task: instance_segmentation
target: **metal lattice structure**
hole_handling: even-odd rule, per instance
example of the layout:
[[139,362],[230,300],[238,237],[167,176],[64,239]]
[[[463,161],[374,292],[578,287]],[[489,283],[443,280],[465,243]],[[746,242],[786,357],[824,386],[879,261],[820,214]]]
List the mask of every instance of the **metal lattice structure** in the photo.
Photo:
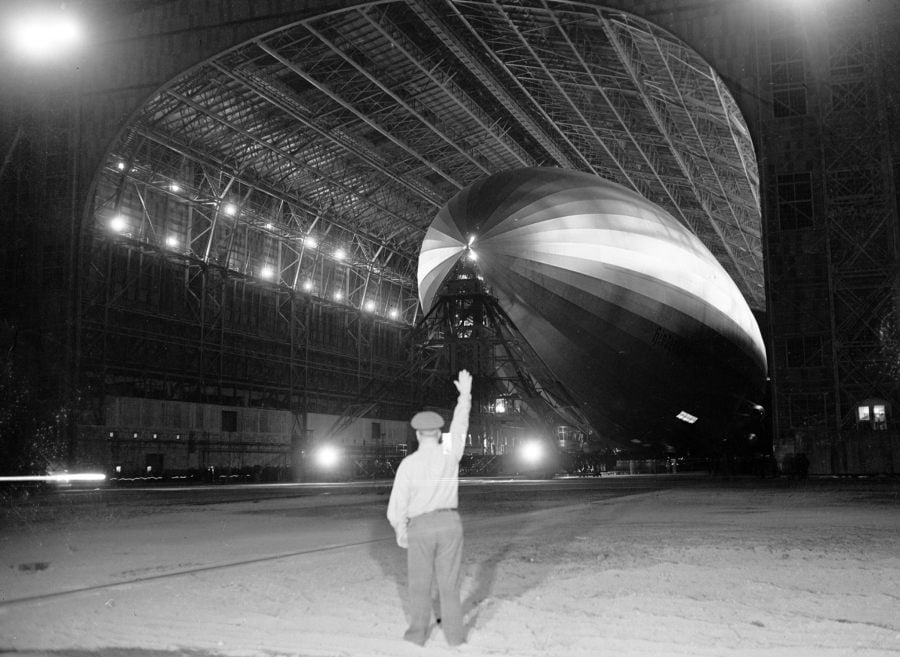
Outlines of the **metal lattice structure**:
[[[762,135],[771,167],[769,253],[775,394],[776,446],[789,452],[807,450],[822,471],[878,469],[883,447],[874,439],[889,426],[886,419],[861,418],[857,409],[876,403],[890,410],[897,393],[896,379],[882,347],[880,327],[891,324],[896,312],[896,274],[898,242],[895,168],[897,111],[890,99],[897,94],[897,14],[885,5],[873,5],[868,12],[853,4],[831,8],[830,23],[807,25],[789,11],[773,12],[760,49],[768,59],[760,85],[769,84],[773,100],[771,119]],[[850,439],[875,441],[868,448],[874,460],[867,464],[864,448],[848,447]]]
[[127,234],[151,247],[180,253],[192,260],[327,297],[340,293],[347,304],[412,323],[418,318],[414,287],[416,254],[423,231],[443,202],[460,188],[488,174],[516,166],[558,166],[589,171],[631,187],[667,209],[699,235],[735,279],[755,309],[764,306],[757,174],[752,144],[737,107],[713,69],[677,39],[636,16],[573,3],[530,0],[525,2],[379,2],[304,20],[241,45],[179,77],[148,102],[111,151],[95,197],[96,228],[102,236],[112,217],[127,216]]
[[[171,79],[142,105],[112,144],[94,181],[87,232],[90,252],[82,279],[78,351],[83,388],[94,393],[291,410],[302,436],[305,412],[338,415],[330,433],[339,432],[360,416],[406,418],[411,405],[441,399],[440,377],[429,375],[428,348],[415,343],[423,317],[416,287],[417,256],[427,227],[443,204],[462,188],[492,173],[522,167],[560,167],[592,173],[630,187],[664,208],[698,236],[727,270],[754,309],[765,307],[758,177],[753,146],[739,108],[712,67],[687,45],[649,21],[624,12],[566,0],[392,1],[366,2],[294,21],[237,45]],[[511,395],[510,380],[538,407],[565,397],[532,359],[527,373],[519,354],[501,350],[512,373],[495,373],[495,384]]]

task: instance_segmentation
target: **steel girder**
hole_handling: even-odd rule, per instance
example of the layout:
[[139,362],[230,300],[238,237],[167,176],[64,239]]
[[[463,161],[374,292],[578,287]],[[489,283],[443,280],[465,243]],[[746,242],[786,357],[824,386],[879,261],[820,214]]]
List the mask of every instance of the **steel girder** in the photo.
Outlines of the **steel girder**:
[[[631,187],[661,205],[696,232],[731,274],[755,309],[764,306],[756,162],[746,126],[720,78],[691,49],[647,21],[625,13],[574,2],[543,0],[442,0],[438,2],[373,2],[292,23],[234,48],[172,81],[145,105],[132,127],[112,149],[104,176],[130,176],[149,193],[173,194],[164,187],[174,183],[193,192],[181,195],[202,225],[185,244],[186,255],[207,262],[224,257],[224,266],[252,276],[271,266],[276,283],[297,290],[308,284],[303,274],[312,270],[333,285],[335,276],[343,276],[343,301],[360,310],[370,303],[408,323],[416,322],[415,263],[421,236],[439,207],[460,188],[489,173],[523,165],[558,166],[591,171]],[[95,205],[99,226],[111,218],[103,184]],[[165,238],[147,226],[133,237],[149,242]],[[144,202],[120,197],[111,205],[137,208]],[[220,209],[233,201],[241,210],[226,220]],[[339,247],[345,251],[341,264],[325,263]]]

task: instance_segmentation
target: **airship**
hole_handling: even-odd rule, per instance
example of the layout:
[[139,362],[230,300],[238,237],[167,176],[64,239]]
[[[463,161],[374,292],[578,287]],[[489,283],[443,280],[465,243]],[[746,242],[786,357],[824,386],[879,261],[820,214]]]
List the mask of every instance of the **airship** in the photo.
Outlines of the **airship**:
[[756,318],[734,281],[698,237],[663,209],[628,188],[587,173],[554,168],[524,168],[492,174],[460,190],[438,212],[426,232],[420,250],[417,276],[420,302],[426,313],[437,300],[447,279],[461,258],[472,259],[487,288],[549,372],[569,393],[601,442],[622,448],[649,447],[695,454],[728,437],[747,404],[755,407],[764,394],[767,365],[765,346]]

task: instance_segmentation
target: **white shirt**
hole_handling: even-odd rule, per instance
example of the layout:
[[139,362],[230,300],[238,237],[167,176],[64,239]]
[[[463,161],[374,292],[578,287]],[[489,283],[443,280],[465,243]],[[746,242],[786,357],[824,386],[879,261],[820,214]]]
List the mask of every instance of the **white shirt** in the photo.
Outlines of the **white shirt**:
[[464,450],[468,430],[471,395],[459,395],[448,433],[442,434],[442,443],[427,443],[420,445],[417,450],[404,458],[397,469],[387,511],[387,516],[397,535],[398,546],[407,547],[406,535],[408,522],[411,518],[440,509],[456,508],[458,504],[458,466]]

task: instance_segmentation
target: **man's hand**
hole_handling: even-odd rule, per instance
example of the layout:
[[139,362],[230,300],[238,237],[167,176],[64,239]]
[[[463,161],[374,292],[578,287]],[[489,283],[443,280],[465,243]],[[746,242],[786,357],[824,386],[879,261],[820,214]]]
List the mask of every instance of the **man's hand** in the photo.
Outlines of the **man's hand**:
[[470,395],[472,387],[472,375],[466,370],[464,369],[459,372],[458,379],[454,383],[460,395]]

